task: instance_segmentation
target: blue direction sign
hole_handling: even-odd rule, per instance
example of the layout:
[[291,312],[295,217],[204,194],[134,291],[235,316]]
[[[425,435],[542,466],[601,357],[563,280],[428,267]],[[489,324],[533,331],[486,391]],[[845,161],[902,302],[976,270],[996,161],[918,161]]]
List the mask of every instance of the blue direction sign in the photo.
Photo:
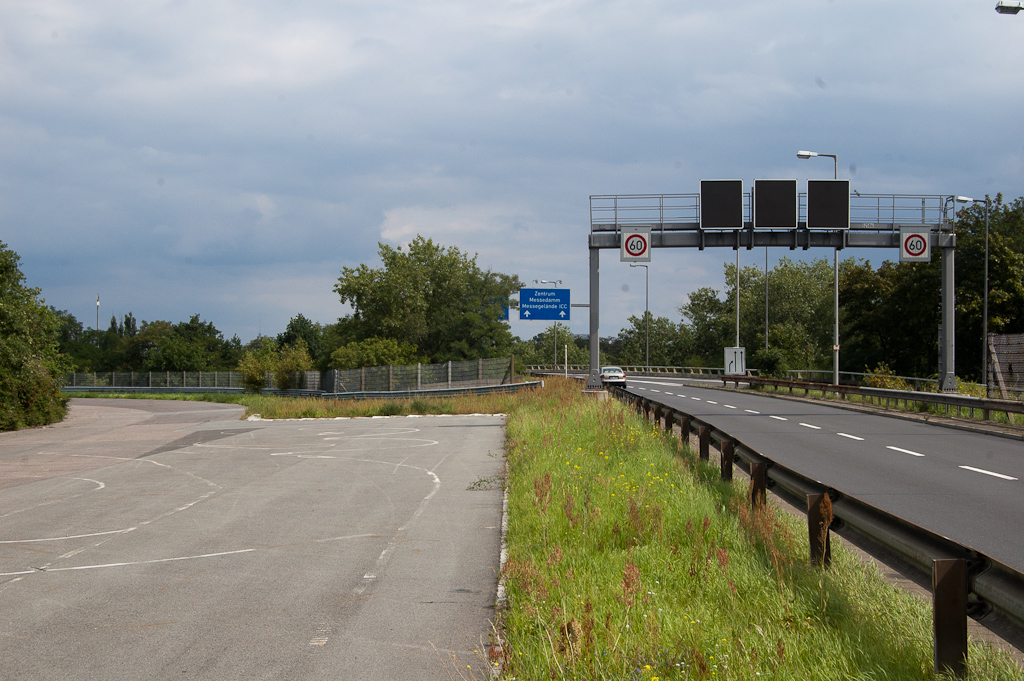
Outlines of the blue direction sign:
[[521,320],[547,320],[566,321],[570,319],[570,289],[549,289],[521,288],[519,310]]

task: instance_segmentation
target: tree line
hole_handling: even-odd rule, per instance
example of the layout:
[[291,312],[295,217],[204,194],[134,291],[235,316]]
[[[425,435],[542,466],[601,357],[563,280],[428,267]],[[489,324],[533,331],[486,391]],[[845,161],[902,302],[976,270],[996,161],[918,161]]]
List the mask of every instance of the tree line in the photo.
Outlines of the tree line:
[[[20,258],[0,241],[0,429],[50,422],[64,413],[58,382],[67,372],[240,370],[258,385],[267,371],[276,371],[285,383],[290,371],[468,360],[516,355],[518,364],[589,363],[589,340],[555,323],[528,341],[512,336],[506,312],[523,282],[516,276],[481,269],[473,256],[418,235],[406,248],[379,244],[380,267],[344,267],[333,290],[351,311],[331,324],[316,323],[297,313],[280,334],[243,343],[236,335],[229,339],[197,313],[185,322],[137,320],[132,312],[111,319],[107,330],[86,329],[72,314],[45,305],[38,289],[27,286],[18,265]],[[601,363],[643,364],[649,350],[651,365],[722,366],[723,348],[735,344],[735,299],[740,303],[740,343],[748,349],[748,366],[778,375],[791,368],[830,369],[832,358],[832,266],[825,258],[803,263],[784,258],[770,272],[754,267],[741,267],[737,289],[735,264],[724,265],[724,288],[701,287],[676,308],[680,319],[635,314],[617,335],[600,339]],[[937,373],[940,265],[937,257],[932,262],[903,264],[845,259],[840,266],[840,308],[841,370],[858,372],[881,367],[894,374],[928,377]],[[977,203],[961,211],[956,226],[956,369],[963,378],[981,379],[985,251],[985,206]],[[1024,333],[1024,197],[1009,203],[996,196],[989,217],[989,332]]]

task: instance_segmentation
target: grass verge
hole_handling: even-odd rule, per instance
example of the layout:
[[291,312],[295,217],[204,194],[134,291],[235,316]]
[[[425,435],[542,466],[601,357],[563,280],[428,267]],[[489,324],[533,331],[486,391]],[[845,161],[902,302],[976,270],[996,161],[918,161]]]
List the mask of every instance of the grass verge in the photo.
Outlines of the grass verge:
[[[699,463],[688,451],[677,453],[676,442],[615,402],[581,398],[577,387],[552,380],[538,398],[511,410],[508,423],[509,512],[508,559],[504,570],[508,599],[504,622],[504,679],[905,679],[941,678],[932,671],[931,611],[927,604],[885,582],[874,568],[835,545],[832,567],[825,571],[809,565],[806,528],[785,513],[748,510],[744,484],[719,482],[717,469]],[[972,679],[1024,679],[1012,660],[986,645],[973,645],[969,655]]]
[[507,413],[513,406],[532,398],[535,389],[522,392],[481,395],[466,394],[447,397],[430,397],[402,399],[344,400],[313,398],[301,398],[247,394],[201,393],[163,393],[157,394],[135,393],[74,393],[73,397],[136,399],[155,399],[211,402],[237,404],[246,407],[246,416],[256,414],[269,419],[391,416],[417,414]]

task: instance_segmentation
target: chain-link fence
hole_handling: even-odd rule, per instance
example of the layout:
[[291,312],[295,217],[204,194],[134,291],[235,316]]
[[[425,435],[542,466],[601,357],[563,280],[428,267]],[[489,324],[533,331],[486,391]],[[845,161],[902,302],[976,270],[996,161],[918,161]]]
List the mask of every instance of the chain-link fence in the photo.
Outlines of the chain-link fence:
[[512,357],[431,364],[393,365],[347,370],[331,370],[323,373],[320,388],[328,392],[341,393],[345,392],[425,390],[502,384],[513,382]]
[[145,388],[243,388],[242,375],[234,371],[192,372],[168,371],[166,372],[96,372],[67,374],[64,378],[64,385],[71,387],[104,387],[113,388],[120,387]]
[[988,336],[988,350],[989,354],[987,383],[989,396],[1002,399],[1021,399],[1024,395],[1024,334],[990,334]]

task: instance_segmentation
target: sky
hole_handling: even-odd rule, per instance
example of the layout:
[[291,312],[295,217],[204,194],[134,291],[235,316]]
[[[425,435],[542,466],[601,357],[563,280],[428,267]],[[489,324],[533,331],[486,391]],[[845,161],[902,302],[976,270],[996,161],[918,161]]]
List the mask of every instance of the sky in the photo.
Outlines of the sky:
[[[575,304],[589,301],[589,196],[698,192],[700,179],[830,178],[831,158],[797,159],[801,148],[838,155],[838,174],[863,194],[1024,195],[1024,15],[998,15],[993,0],[734,0],[727,2],[672,0],[331,0],[5,0],[0,5],[0,239],[19,254],[28,285],[39,287],[46,302],[93,328],[100,297],[100,328],[131,311],[137,320],[185,321],[194,314],[244,341],[281,332],[297,313],[327,325],[349,312],[332,290],[343,267],[379,266],[378,244],[405,245],[418,234],[475,256],[481,268],[533,280],[560,280]],[[649,270],[650,311],[678,323],[680,306],[699,286],[724,287],[723,264],[736,261],[733,250],[654,249]],[[601,336],[614,335],[645,308],[646,274],[601,251]],[[521,321],[513,311],[512,331],[524,339],[543,332],[549,322]],[[828,258],[833,252],[779,250],[769,258]],[[574,308],[569,328],[588,333],[587,310]],[[764,266],[764,250],[740,253],[741,265]],[[897,250],[842,254],[895,260]]]

